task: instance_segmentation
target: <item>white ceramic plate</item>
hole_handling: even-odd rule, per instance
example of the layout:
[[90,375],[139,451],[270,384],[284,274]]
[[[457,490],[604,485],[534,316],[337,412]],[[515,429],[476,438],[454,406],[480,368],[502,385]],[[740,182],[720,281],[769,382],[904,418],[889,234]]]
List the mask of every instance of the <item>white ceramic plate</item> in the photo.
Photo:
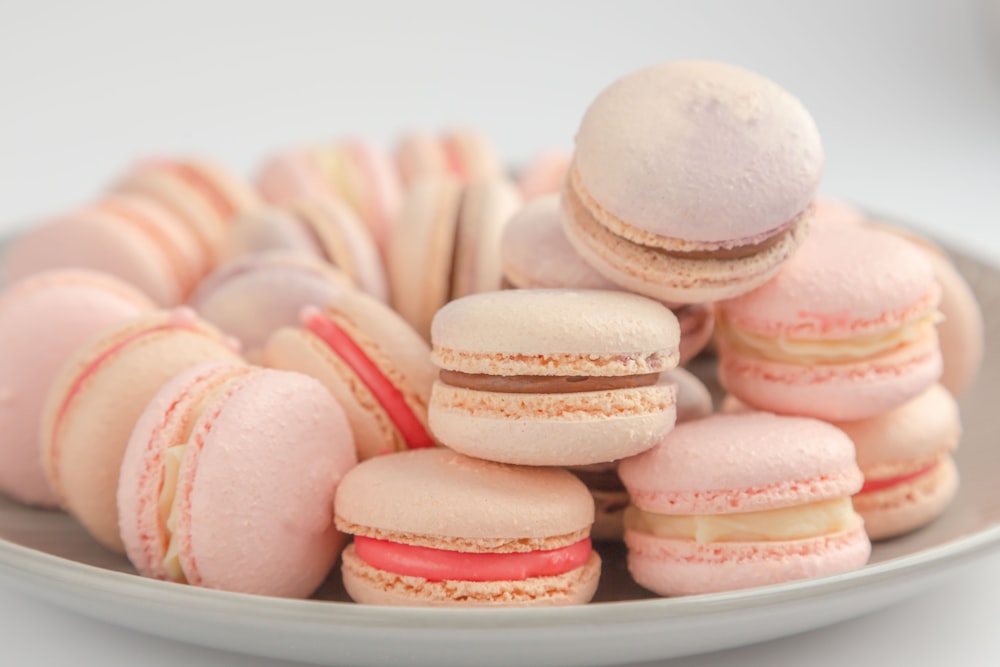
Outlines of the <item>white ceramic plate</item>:
[[[599,665],[652,660],[724,649],[801,632],[868,613],[921,591],[957,567],[1000,546],[1000,441],[1000,418],[989,403],[1000,390],[1000,357],[989,346],[979,380],[962,404],[966,432],[957,456],[963,486],[945,516],[913,534],[876,545],[869,566],[844,574],[737,592],[657,600],[628,580],[621,546],[601,546],[606,565],[596,602],[586,606],[554,609],[420,609],[364,607],[347,602],[336,572],[313,600],[289,600],[227,593],[139,578],[124,558],[107,553],[64,514],[29,509],[0,499],[0,578],[30,594],[78,612],[141,631],[199,645],[283,659],[325,664],[377,665],[394,664],[431,665]],[[1000,324],[1000,271],[961,256],[957,261],[983,304],[988,342],[995,338]]]

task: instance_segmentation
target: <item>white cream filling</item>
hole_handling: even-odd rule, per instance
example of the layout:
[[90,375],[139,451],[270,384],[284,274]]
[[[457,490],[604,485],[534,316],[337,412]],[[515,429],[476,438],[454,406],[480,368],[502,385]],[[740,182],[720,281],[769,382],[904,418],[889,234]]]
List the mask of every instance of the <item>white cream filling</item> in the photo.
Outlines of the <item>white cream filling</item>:
[[624,520],[626,529],[637,531],[665,539],[692,540],[700,544],[720,542],[773,541],[802,539],[841,532],[854,526],[858,520],[850,497],[836,499],[772,510],[729,514],[707,515],[666,515],[644,511],[633,505],[626,508]]
[[170,446],[164,453],[164,477],[158,505],[159,516],[165,527],[169,538],[167,549],[163,559],[163,564],[167,571],[169,578],[175,581],[186,582],[185,576],[180,565],[176,541],[173,537],[178,517],[178,504],[176,500],[177,485],[180,467],[187,445]]
[[721,335],[732,344],[743,350],[774,361],[802,364],[837,363],[872,357],[928,336],[943,317],[939,311],[933,310],[923,316],[888,332],[839,340],[817,340],[793,338],[782,336],[770,337],[749,332],[730,325],[723,316],[717,319],[716,325]]

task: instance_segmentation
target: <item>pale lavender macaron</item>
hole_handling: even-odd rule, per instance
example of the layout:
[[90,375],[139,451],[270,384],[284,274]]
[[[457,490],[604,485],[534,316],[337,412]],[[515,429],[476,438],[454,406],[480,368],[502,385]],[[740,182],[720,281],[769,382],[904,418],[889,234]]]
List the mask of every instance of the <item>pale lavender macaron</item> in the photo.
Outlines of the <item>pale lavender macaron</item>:
[[154,304],[141,292],[115,277],[91,271],[62,269],[35,274],[8,287],[0,297],[0,432],[3,436],[0,440],[0,492],[24,503],[54,507],[59,504],[58,497],[48,484],[42,464],[39,434],[45,398],[62,365],[80,345],[106,328],[130,319],[154,308]]
[[336,293],[355,288],[346,274],[321,259],[287,251],[271,251],[246,256],[228,263],[206,278],[191,297],[190,304],[203,318],[240,340],[245,358],[254,363],[261,362],[265,344],[270,334],[282,327],[298,324],[300,311],[306,306],[323,307]]

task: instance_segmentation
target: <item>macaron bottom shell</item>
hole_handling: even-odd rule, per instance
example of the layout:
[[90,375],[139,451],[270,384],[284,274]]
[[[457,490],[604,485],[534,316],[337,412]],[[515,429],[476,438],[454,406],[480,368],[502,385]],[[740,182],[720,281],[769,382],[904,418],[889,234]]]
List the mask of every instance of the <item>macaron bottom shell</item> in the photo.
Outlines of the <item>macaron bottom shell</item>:
[[372,567],[359,558],[353,545],[349,545],[343,552],[341,566],[345,588],[354,601],[363,604],[402,606],[499,606],[528,607],[584,604],[590,601],[596,592],[601,570],[601,558],[593,551],[585,565],[561,575],[533,577],[524,580],[488,581],[480,582],[456,580],[431,581],[418,577],[396,574]]
[[871,552],[871,544],[860,521],[857,527],[836,534],[786,541],[730,542],[698,543],[693,540],[666,539],[627,529],[624,538],[628,548],[627,567],[634,580],[642,586],[662,596],[676,596],[719,592],[781,583],[793,580],[830,575],[862,567],[867,563]]
[[920,476],[906,483],[894,485],[885,489],[857,494],[853,498],[855,510],[864,518],[866,530],[872,540],[880,540],[902,535],[925,525],[942,514],[951,503],[957,493],[959,485],[958,471],[952,456],[945,456],[932,472]]

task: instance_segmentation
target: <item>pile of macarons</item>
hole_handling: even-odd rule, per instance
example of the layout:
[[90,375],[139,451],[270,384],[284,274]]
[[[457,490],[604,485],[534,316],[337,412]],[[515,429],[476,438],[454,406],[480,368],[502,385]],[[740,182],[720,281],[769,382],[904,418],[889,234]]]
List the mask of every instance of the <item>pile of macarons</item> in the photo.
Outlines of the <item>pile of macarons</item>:
[[963,430],[956,400],[975,378],[983,346],[981,313],[970,289],[939,247],[817,194],[825,158],[819,134],[803,104],[776,84],[743,68],[712,62],[678,60],[630,72],[600,92],[582,116],[572,151],[544,151],[515,175],[486,137],[470,130],[405,134],[390,153],[356,138],[294,147],[265,156],[253,180],[201,159],[161,158],[134,163],[90,203],[43,221],[7,243],[0,267],[0,492],[20,503],[69,513],[100,545],[125,555],[140,575],[196,586],[273,596],[309,597],[332,575],[358,603],[419,606],[578,605],[593,599],[604,567],[596,543],[624,541],[629,573],[639,585],[664,596],[718,592],[844,572],[867,564],[873,542],[919,529],[944,513],[958,490],[953,454]]

